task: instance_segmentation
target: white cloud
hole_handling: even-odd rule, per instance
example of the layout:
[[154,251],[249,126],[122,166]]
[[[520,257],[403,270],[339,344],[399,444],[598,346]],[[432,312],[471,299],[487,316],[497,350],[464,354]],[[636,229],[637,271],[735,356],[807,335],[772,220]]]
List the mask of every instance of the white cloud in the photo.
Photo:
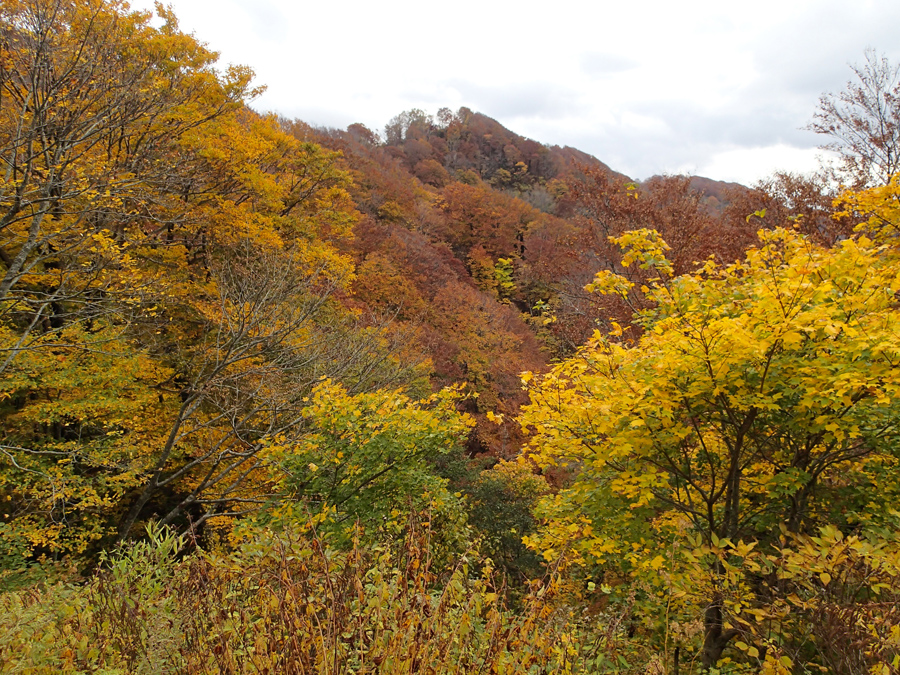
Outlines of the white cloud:
[[751,185],[771,174],[774,167],[781,171],[795,173],[805,173],[814,171],[819,166],[819,157],[823,153],[816,149],[803,149],[781,144],[771,146],[750,148],[738,148],[716,152],[704,164],[697,166],[685,166],[681,168],[682,172],[706,176],[713,176],[720,180],[730,181]]

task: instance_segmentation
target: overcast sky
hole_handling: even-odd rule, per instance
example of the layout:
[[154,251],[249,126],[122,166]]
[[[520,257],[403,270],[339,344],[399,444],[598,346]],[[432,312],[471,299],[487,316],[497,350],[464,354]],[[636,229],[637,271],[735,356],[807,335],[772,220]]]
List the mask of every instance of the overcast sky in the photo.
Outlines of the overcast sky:
[[[840,91],[852,74],[847,64],[863,62],[863,51],[871,46],[895,62],[900,61],[900,3],[896,0],[761,0],[740,3],[720,0],[607,1],[458,0],[452,3],[415,0],[358,0],[319,2],[288,0],[170,0],[183,28],[221,53],[222,62],[250,65],[268,89],[253,107],[299,118],[311,124],[344,128],[355,121],[380,131],[393,115],[415,106],[433,114],[439,108],[465,106],[488,115],[515,132],[547,144],[570,145],[594,155],[615,169],[638,179],[662,172],[689,173],[749,184],[777,170],[803,171],[815,168],[819,136],[800,129],[810,120],[822,91]],[[136,0],[133,7],[149,8],[150,0]]]

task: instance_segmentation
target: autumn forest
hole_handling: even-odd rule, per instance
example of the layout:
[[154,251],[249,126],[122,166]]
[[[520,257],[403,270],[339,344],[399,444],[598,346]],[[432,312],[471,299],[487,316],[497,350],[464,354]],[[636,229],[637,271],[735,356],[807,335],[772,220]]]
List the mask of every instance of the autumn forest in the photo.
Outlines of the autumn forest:
[[872,50],[861,55],[843,92],[823,95],[808,124],[837,159],[811,175],[779,173],[751,187],[699,177],[662,175],[636,182],[580,150],[532,141],[469,108],[401,111],[381,129],[319,127],[252,108],[261,89],[249,67],[220,67],[216,52],[180,29],[172,9],[133,12],[123,0],[2,0],[0,20],[0,667],[3,673],[418,674],[644,673],[897,674],[900,662],[900,67]]

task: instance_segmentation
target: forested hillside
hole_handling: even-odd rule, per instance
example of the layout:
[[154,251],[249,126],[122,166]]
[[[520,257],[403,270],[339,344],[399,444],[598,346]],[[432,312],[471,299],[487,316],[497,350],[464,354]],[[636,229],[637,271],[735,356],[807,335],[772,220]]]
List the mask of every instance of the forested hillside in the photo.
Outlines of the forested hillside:
[[900,672],[900,438],[900,254],[896,243],[900,219],[900,79],[897,67],[871,53],[843,94],[824,97],[811,119],[844,162],[814,176],[778,174],[751,188],[685,175],[635,181],[577,149],[543,145],[469,109],[401,112],[381,130],[322,128],[253,109],[258,86],[249,67],[219,68],[216,53],[180,29],[173,11],[159,6],[156,19],[117,0],[11,0],[0,7],[0,658],[3,673],[134,673],[895,673]]

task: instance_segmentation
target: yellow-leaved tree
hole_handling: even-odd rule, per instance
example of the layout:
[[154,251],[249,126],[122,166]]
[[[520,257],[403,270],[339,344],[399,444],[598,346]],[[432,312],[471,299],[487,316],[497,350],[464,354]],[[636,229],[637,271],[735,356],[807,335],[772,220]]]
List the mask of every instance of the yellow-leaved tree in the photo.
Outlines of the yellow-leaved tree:
[[[668,663],[692,652],[703,667],[715,667],[728,646],[735,648],[732,658],[770,672],[783,672],[794,663],[817,664],[834,672],[863,672],[836,665],[840,651],[857,654],[866,668],[896,667],[898,615],[883,611],[900,593],[897,540],[887,541],[898,525],[900,412],[900,250],[896,247],[897,181],[886,188],[847,196],[848,207],[874,214],[861,233],[826,250],[788,228],[759,232],[760,244],[741,261],[723,268],[710,261],[696,273],[671,277],[665,243],[652,231],[630,232],[616,240],[626,251],[624,261],[656,273],[644,291],[655,306],[636,315],[644,333],[634,344],[598,333],[579,352],[530,385],[531,399],[520,420],[534,434],[528,453],[542,468],[556,470],[564,486],[539,506],[544,528],[528,542],[550,559],[561,555],[614,585],[615,579],[641,591],[645,628],[660,635],[658,648]],[[591,283],[591,290],[628,296],[631,282],[605,271]],[[682,627],[696,621],[695,637],[671,629],[676,619]],[[836,617],[830,636],[821,634],[825,615]]]
[[5,550],[24,555],[83,550],[110,525],[105,517],[140,479],[141,457],[154,450],[165,430],[170,405],[158,388],[173,376],[172,368],[143,346],[130,328],[165,296],[159,273],[176,259],[166,251],[197,202],[190,187],[197,156],[189,146],[199,129],[236,112],[252,94],[250,70],[236,67],[221,75],[213,68],[218,55],[178,30],[174,16],[161,8],[162,25],[153,27],[148,13],[132,12],[119,0],[15,0],[0,7],[0,158],[0,401],[3,407],[2,478]]
[[0,418],[0,568],[67,555],[92,557],[112,539],[141,534],[139,524],[151,518],[194,530],[212,517],[253,511],[280,493],[280,470],[263,456],[273,439],[290,443],[306,434],[305,398],[325,377],[335,378],[353,394],[403,384],[421,371],[396,357],[399,340],[377,322],[350,313],[337,298],[353,280],[353,264],[336,246],[350,236],[358,215],[349,196],[350,176],[339,164],[340,155],[298,137],[290,122],[254,113],[245,104],[255,95],[248,68],[216,69],[217,54],[179,30],[173,13],[159,6],[159,24],[119,0],[17,0],[0,6]]

